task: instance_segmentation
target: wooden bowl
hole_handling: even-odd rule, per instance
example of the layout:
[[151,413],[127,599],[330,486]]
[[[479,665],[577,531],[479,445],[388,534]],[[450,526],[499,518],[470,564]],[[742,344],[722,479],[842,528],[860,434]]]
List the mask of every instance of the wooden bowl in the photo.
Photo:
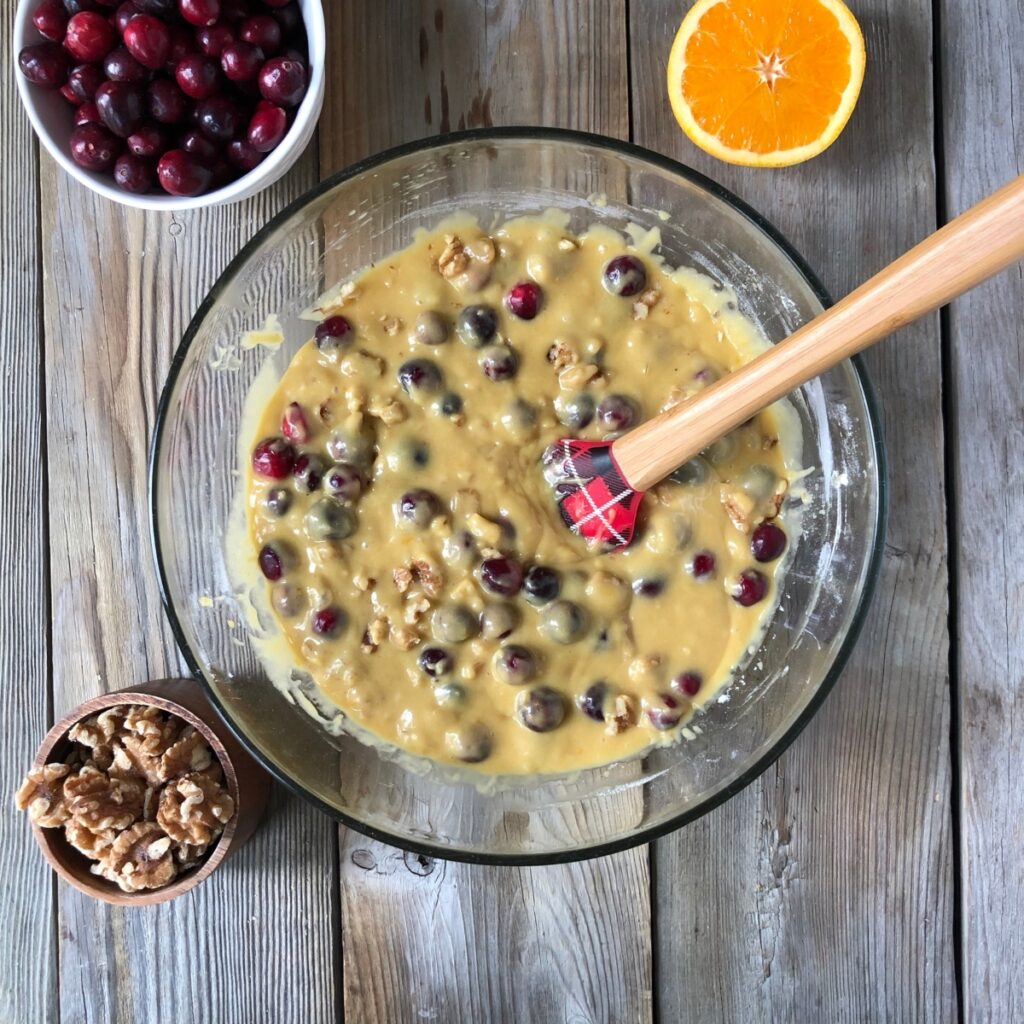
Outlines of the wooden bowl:
[[42,828],[33,824],[33,835],[50,865],[66,882],[88,895],[112,904],[144,906],[165,902],[191,890],[205,879],[228,857],[239,849],[252,834],[266,806],[270,790],[270,778],[261,766],[243,749],[195,682],[188,679],[161,679],[101,695],[85,702],[53,726],[39,748],[33,765],[39,767],[51,761],[61,761],[70,749],[69,730],[78,722],[110,707],[133,704],[154,706],[178,717],[194,727],[207,741],[222,767],[226,784],[235,804],[235,813],[203,861],[164,887],[132,893],[124,892],[114,883],[93,874],[90,869],[92,862],[68,843],[61,828]]

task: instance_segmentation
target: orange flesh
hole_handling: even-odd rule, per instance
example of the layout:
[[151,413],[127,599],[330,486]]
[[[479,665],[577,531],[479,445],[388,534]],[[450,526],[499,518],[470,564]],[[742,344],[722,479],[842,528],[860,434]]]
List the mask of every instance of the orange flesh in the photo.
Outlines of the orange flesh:
[[[748,0],[744,3],[719,4],[708,10],[685,47],[686,66],[680,88],[698,125],[730,148],[765,153],[796,148],[822,137],[838,107],[850,77],[851,45],[834,14],[812,0]],[[767,60],[781,62],[782,72],[770,85],[757,68]]]

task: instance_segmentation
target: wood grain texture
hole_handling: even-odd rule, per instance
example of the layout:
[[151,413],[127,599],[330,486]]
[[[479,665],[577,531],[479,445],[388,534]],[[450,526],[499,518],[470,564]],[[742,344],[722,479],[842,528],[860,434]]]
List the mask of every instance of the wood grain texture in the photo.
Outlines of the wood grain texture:
[[[0,262],[4,268],[0,302],[0,360],[3,394],[0,413],[7,463],[0,481],[0,498],[7,520],[0,558],[0,673],[5,691],[0,706],[0,779],[4,780],[0,818],[0,876],[3,880],[3,897],[0,901],[0,935],[7,937],[0,959],[0,1022],[36,1021],[47,1024],[57,1019],[57,996],[55,886],[48,868],[38,853],[26,817],[14,810],[12,794],[31,765],[39,742],[49,726],[48,629],[45,523],[40,513],[46,482],[42,398],[42,282],[38,256],[39,215],[38,158],[30,126],[12,82],[0,97],[0,162],[5,180],[0,192]],[[5,68],[13,67],[10,16],[0,22],[0,60]]]
[[[343,830],[341,869],[346,1020],[363,1022],[450,1021],[646,1021],[652,1017],[647,852],[641,850],[573,866],[536,869],[486,868],[417,858]],[[479,3],[475,0],[413,4],[395,0],[360,0],[329,8],[329,37],[342,41],[342,51],[332,66],[321,144],[322,174],[390,145],[449,129],[511,123],[540,123],[573,126],[625,137],[628,131],[624,4],[617,0]]]
[[[951,1020],[955,1013],[953,953],[946,548],[938,317],[933,314],[870,353],[866,360],[880,396],[892,485],[888,542],[878,588],[860,644],[834,694],[787,754],[749,789],[696,825],[659,842],[656,851],[656,956],[663,967],[658,982],[660,1017],[667,1020]],[[842,137],[824,155],[802,166],[775,171],[732,168],[706,158],[685,139],[671,116],[663,80],[668,50],[683,10],[675,0],[631,4],[635,141],[679,157],[740,193],[790,237],[835,294],[842,295],[935,228],[930,5],[922,0],[862,0],[850,3],[868,39],[868,69],[861,101]]]
[[[961,796],[962,957],[964,1015],[967,1020],[1017,1020],[1024,1016],[1024,937],[1020,925],[1020,909],[1024,902],[1021,823],[1024,819],[1024,798],[1018,778],[1024,758],[1024,646],[1018,621],[1024,610],[1024,578],[1020,540],[1024,526],[1024,408],[1020,383],[1024,358],[1024,270],[1019,265],[949,308],[949,360],[954,416],[951,426],[955,477],[959,731]],[[975,5],[947,1],[940,4],[942,91],[947,212],[951,218],[1024,168],[1024,70],[1020,56],[1024,41],[1020,4],[1011,0]]]
[[[316,154],[312,149],[281,183],[247,203],[185,215],[141,214],[95,198],[45,160],[42,177],[50,508],[54,702],[58,715],[98,691],[180,671],[181,665],[165,624],[148,542],[147,453],[157,401],[170,358],[192,314],[222,268],[259,224],[315,181]],[[98,904],[63,886],[60,890],[60,1008],[62,1020],[105,1022],[308,1022],[335,1020],[334,915],[327,881],[332,877],[335,840],[331,824],[305,805],[279,795],[266,822],[247,848],[191,895],[160,907],[129,911]]]

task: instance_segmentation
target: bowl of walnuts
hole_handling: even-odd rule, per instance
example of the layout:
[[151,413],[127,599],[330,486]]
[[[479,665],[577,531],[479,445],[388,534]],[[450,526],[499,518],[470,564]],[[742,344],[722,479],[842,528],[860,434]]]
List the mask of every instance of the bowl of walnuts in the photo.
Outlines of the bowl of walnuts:
[[121,906],[162,903],[194,888],[249,839],[264,811],[269,793],[269,777],[235,739],[193,681],[168,678],[92,698],[56,724],[42,742],[33,765],[16,794],[16,806],[28,813],[36,840],[53,869],[71,885],[92,896]]

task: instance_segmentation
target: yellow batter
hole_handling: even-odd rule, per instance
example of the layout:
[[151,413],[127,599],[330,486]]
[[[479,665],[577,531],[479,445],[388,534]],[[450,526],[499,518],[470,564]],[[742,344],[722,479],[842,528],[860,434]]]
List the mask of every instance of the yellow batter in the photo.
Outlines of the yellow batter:
[[775,602],[775,579],[789,530],[777,517],[799,454],[788,450],[779,407],[761,414],[648,494],[633,547],[612,555],[590,551],[563,526],[539,464],[542,450],[558,437],[602,438],[679,401],[750,358],[763,344],[750,324],[725,307],[727,297],[694,272],[669,271],[645,250],[600,227],[575,237],[556,221],[523,218],[488,235],[466,220],[429,234],[320,300],[318,336],[299,350],[260,418],[247,479],[247,523],[272,607],[295,662],[349,718],[385,742],[437,760],[501,774],[562,772],[628,758],[657,742],[673,741],[696,705],[711,699],[755,643]]

